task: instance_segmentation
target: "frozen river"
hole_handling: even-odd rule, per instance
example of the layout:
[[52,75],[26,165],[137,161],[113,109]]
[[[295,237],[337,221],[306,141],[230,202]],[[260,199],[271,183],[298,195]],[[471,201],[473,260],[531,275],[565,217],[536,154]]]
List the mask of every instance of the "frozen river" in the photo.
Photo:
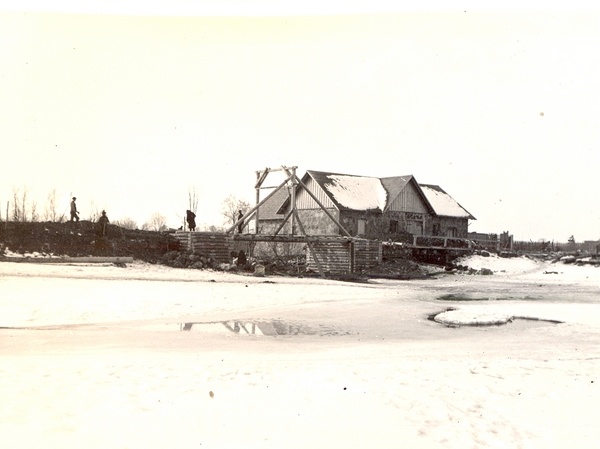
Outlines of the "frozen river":
[[136,263],[128,267],[0,263],[0,399],[0,440],[9,447],[164,448],[175,444],[190,447],[292,447],[529,448],[595,447],[600,439],[595,410],[600,399],[600,268],[545,264],[527,259],[474,258],[467,262],[476,269],[482,263],[495,272],[492,276],[456,274],[415,281],[380,280],[358,284],[318,279],[271,277],[259,278],[206,271],[187,271]]

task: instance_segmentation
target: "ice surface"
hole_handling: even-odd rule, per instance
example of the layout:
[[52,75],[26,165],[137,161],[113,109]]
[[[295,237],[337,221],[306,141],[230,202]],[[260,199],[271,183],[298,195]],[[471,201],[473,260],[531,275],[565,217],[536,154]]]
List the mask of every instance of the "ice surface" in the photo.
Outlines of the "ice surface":
[[[450,274],[419,281],[375,281],[362,285],[319,279],[271,277],[267,279],[208,271],[180,270],[135,262],[127,267],[17,263],[0,263],[0,398],[0,437],[3,447],[118,448],[211,447],[304,448],[308,447],[513,448],[595,448],[600,437],[596,411],[600,398],[600,268],[546,263],[524,258],[509,259],[474,257],[462,261],[466,266],[492,268],[494,276]],[[232,332],[182,332],[179,323],[220,322],[277,322],[310,329],[336,329],[334,333],[254,335]],[[451,317],[471,324],[498,317],[524,317],[563,321],[563,325],[538,322],[534,325],[448,328],[427,319],[429,315],[453,308]],[[481,299],[470,301],[439,300],[450,295]]]

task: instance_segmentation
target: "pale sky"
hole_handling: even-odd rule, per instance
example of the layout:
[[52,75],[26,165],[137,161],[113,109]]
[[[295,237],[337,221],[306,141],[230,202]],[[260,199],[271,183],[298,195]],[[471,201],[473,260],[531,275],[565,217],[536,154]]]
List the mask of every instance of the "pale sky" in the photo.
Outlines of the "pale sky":
[[171,227],[178,227],[188,206],[188,192],[194,188],[199,195],[198,225],[222,224],[221,203],[230,194],[254,203],[256,170],[283,165],[298,166],[300,175],[307,169],[378,177],[414,175],[419,183],[438,184],[478,219],[469,226],[470,231],[497,233],[508,230],[518,240],[594,240],[600,238],[600,209],[597,205],[600,131],[600,14],[570,1],[568,10],[552,6],[543,12],[519,3],[502,2],[498,8],[476,9],[477,2],[437,2],[424,2],[421,9],[386,6],[386,2],[310,2],[294,10],[281,6],[291,2],[259,1],[149,2],[0,2],[0,148],[2,152],[0,199],[3,220],[14,189],[27,190],[43,210],[49,192],[56,188],[67,212],[69,196],[77,196],[82,218],[103,207],[112,221],[129,216],[141,225],[155,212],[163,214]]

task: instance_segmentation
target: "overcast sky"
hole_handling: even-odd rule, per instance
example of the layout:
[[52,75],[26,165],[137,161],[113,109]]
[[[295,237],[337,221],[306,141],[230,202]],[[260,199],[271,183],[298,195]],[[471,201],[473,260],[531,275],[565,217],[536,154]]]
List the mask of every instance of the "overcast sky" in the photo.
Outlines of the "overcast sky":
[[188,206],[188,193],[194,188],[199,196],[198,224],[222,224],[222,200],[231,195],[254,202],[256,170],[284,165],[323,171],[381,177],[413,174],[419,183],[438,184],[476,217],[469,230],[481,232],[511,232],[517,240],[594,240],[600,238],[599,176],[600,110],[600,12],[580,8],[572,1],[568,9],[551,7],[544,11],[503,2],[501,8],[474,9],[475,2],[444,2],[444,11],[434,2],[423,2],[421,10],[387,6],[385,2],[309,2],[293,10],[282,6],[291,2],[253,1],[190,2],[181,0],[147,2],[112,2],[0,2],[0,147],[2,154],[0,193],[3,219],[14,189],[27,190],[43,210],[49,193],[56,189],[67,212],[69,196],[76,195],[83,219],[95,209],[106,209],[112,221],[129,217],[142,224],[155,212],[163,214],[171,227],[178,227]]

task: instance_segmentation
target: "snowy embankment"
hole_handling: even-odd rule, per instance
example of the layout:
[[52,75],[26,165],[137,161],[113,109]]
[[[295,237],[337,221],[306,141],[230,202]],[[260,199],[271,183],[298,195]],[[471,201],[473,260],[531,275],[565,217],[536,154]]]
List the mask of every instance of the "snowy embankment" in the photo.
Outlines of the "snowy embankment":
[[[7,447],[163,448],[173,446],[225,448],[388,447],[432,448],[595,448],[600,436],[595,411],[600,400],[598,385],[600,368],[600,269],[513,259],[482,258],[481,264],[496,274],[487,276],[456,273],[419,281],[374,281],[365,285],[318,279],[244,276],[210,271],[182,270],[138,263],[122,268],[113,266],[55,265],[0,263],[0,396],[5,406],[0,409],[0,441]],[[467,326],[500,317],[517,316],[562,322],[516,320],[501,326]],[[427,317],[453,308],[457,327],[447,327]],[[476,269],[478,257],[463,262]]]

